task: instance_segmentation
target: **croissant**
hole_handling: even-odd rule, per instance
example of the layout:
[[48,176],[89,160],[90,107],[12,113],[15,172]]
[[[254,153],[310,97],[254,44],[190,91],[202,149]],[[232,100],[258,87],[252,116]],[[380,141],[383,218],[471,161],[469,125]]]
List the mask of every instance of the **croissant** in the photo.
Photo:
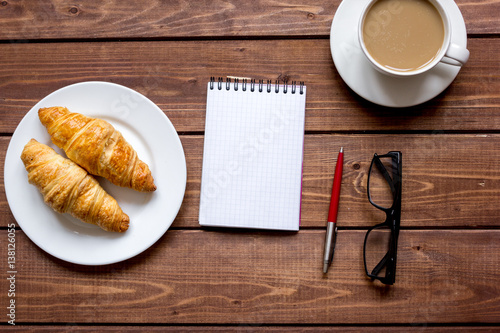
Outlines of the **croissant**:
[[151,192],[156,190],[153,177],[147,164],[139,159],[135,150],[112,125],[101,119],[87,117],[78,113],[72,113],[64,107],[39,108],[39,119],[47,129],[53,143],[64,151],[70,159],[84,168],[91,174],[104,177],[114,184],[119,186],[128,187],[141,192]]
[[65,158],[58,154],[51,148],[32,139],[24,146],[21,157],[27,171],[29,183],[35,185],[43,195],[45,202],[56,211],[62,213],[68,213],[84,222],[97,225],[107,231],[125,232],[129,226],[129,217],[123,212],[114,198],[107,194],[97,181],[82,168],[70,160]]

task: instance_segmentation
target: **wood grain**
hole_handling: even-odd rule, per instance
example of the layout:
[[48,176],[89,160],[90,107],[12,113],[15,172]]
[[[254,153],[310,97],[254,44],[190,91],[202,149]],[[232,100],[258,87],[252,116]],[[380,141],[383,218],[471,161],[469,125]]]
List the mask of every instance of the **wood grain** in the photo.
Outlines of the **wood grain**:
[[[327,215],[337,151],[341,145],[345,150],[344,173],[342,183],[341,201],[338,218],[340,227],[368,227],[383,219],[379,212],[369,204],[366,192],[367,171],[374,153],[384,154],[391,150],[400,150],[403,154],[403,174],[402,227],[462,227],[471,228],[500,226],[500,212],[497,207],[500,200],[500,135],[496,134],[464,135],[460,134],[408,135],[374,135],[370,134],[350,135],[324,135],[306,135],[305,139],[301,228],[324,227]],[[188,175],[186,192],[182,206],[173,226],[177,228],[199,228],[198,216],[203,148],[203,137],[195,135],[182,135],[181,139],[187,160]],[[4,226],[15,221],[6,202],[3,188],[0,192],[0,226]],[[8,138],[0,138],[0,179],[3,186],[3,167]]]
[[[152,248],[128,261],[107,266],[89,267],[65,263],[46,254],[38,248],[19,230],[16,234],[16,261],[19,268],[16,277],[16,316],[20,323],[98,323],[223,324],[251,324],[256,325],[279,324],[385,324],[398,323],[410,325],[425,323],[499,323],[500,288],[497,282],[500,277],[500,231],[496,230],[402,230],[399,238],[397,277],[394,287],[383,287],[365,278],[362,260],[363,231],[340,231],[333,265],[327,277],[322,275],[321,264],[324,230],[301,231],[297,233],[169,230]],[[7,280],[1,279],[0,288],[7,290]],[[6,304],[7,293],[1,293],[2,304]],[[0,234],[1,239],[7,239],[4,229]]]
[[367,102],[349,89],[338,75],[331,57],[328,40],[216,41],[167,42],[4,44],[0,56],[0,110],[2,115],[0,133],[12,133],[24,115],[40,100],[55,90],[76,82],[98,80],[118,83],[139,91],[158,105],[169,117],[179,132],[203,132],[206,101],[206,84],[211,76],[234,75],[259,79],[283,79],[305,81],[308,87],[306,106],[306,131],[358,132],[363,131],[427,131],[431,132],[472,130],[477,131],[495,131],[500,129],[500,64],[497,57],[500,52],[500,39],[470,39],[471,58],[448,89],[434,99],[422,105],[405,109],[384,108]]
[[414,325],[382,326],[365,326],[355,325],[351,326],[345,325],[314,326],[300,325],[301,326],[247,324],[214,326],[192,325],[157,326],[153,325],[129,325],[125,326],[119,325],[91,325],[79,326],[72,323],[67,324],[63,327],[49,324],[45,325],[25,325],[14,327],[3,327],[3,332],[33,332],[33,331],[54,333],[65,332],[76,329],[80,332],[94,332],[98,329],[99,332],[172,332],[179,333],[202,332],[265,332],[308,333],[339,332],[355,332],[388,333],[405,331],[406,332],[467,332],[495,333],[499,331],[497,325],[467,325],[462,327],[441,325],[435,327],[425,324]]
[[[113,0],[102,2],[70,2],[62,0],[42,1],[8,1],[0,2],[0,40],[77,39],[114,38],[170,38],[248,36],[329,36],[332,20],[341,0],[316,0],[307,2],[292,0],[270,3],[266,1],[215,1],[205,2],[184,0],[180,1],[164,1],[150,0],[139,3]],[[468,34],[496,34],[500,32],[498,25],[492,24],[497,18],[500,7],[500,1],[485,1],[461,0],[457,2],[467,25]]]
[[[466,23],[471,58],[451,85],[437,97],[419,106],[402,109],[384,108],[363,100],[342,81],[331,58],[329,39],[331,22],[342,0],[283,1],[243,0],[189,1],[132,1],[0,0],[0,244],[6,245],[9,224],[16,224],[16,328],[8,327],[4,316],[3,330],[62,332],[75,329],[80,331],[245,332],[301,332],[498,331],[500,319],[500,209],[500,77],[499,0],[456,0]],[[185,199],[171,229],[146,251],[126,261],[106,266],[81,266],[64,262],[45,253],[27,238],[9,209],[4,188],[4,165],[7,146],[21,119],[41,98],[69,84],[93,80],[116,82],[141,92],[161,108],[179,132],[187,159],[188,177]],[[301,230],[296,233],[200,228],[198,220],[207,80],[211,77],[227,75],[307,82],[306,123]],[[368,202],[366,192],[367,170],[374,152],[383,153],[397,149],[403,152],[403,209],[399,242],[396,284],[387,288],[365,278],[361,248],[366,229],[384,218]],[[338,147],[346,148],[339,217],[339,236],[333,265],[328,275],[321,274],[324,231]],[[0,261],[0,304],[9,304],[6,247]]]

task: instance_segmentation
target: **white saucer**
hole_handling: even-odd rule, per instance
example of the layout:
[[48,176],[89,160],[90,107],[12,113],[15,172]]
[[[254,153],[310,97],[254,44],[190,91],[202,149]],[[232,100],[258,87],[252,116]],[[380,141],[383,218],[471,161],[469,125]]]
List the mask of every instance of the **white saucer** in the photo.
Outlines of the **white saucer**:
[[[358,23],[362,10],[369,0],[344,0],[338,8],[332,23],[330,37],[330,44],[333,60],[338,72],[347,85],[360,96],[372,102],[383,106],[394,107],[408,107],[423,103],[435,97],[447,88],[459,73],[460,67],[440,63],[428,72],[417,76],[404,78],[394,78],[376,71],[365,57],[358,42],[357,31]],[[452,29],[451,42],[467,48],[467,34],[464,20],[458,7],[453,0],[444,0],[443,4],[450,14]]]
[[[116,84],[105,82],[83,82],[64,87],[46,96],[28,112],[17,127],[9,144],[5,159],[4,178],[6,196],[13,215],[25,234],[37,245],[46,252],[62,260],[83,265],[101,265],[114,263],[128,259],[146,250],[158,240],[167,230],[176,217],[183,200],[187,179],[186,162],[183,148],[177,132],[163,111],[145,96],[129,88]],[[32,138],[53,148],[64,156],[63,152],[53,145],[47,131],[38,119],[38,108],[57,105],[66,106],[72,111],[107,120],[119,131],[134,148],[142,160],[148,164],[153,174],[157,190],[152,193],[143,193],[116,186],[103,179],[99,179],[105,190],[116,199],[122,209],[130,218],[130,227],[125,233],[115,233],[107,232],[96,226],[84,223],[67,214],[59,214],[44,204],[42,196],[35,186],[29,184],[26,170],[20,158],[24,145]]]

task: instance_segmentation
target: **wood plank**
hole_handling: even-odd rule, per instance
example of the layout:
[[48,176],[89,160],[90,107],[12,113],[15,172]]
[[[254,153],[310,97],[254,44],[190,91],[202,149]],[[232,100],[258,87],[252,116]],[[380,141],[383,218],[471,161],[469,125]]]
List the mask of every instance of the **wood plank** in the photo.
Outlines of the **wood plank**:
[[[297,0],[288,0],[284,2],[276,2],[271,6],[266,1],[218,1],[214,2],[170,1],[141,1],[139,8],[136,2],[115,1],[84,3],[71,3],[61,0],[41,1],[2,1],[0,5],[0,40],[74,39],[105,38],[147,38],[247,36],[328,36],[332,20],[341,0],[320,0],[310,1],[306,4]],[[500,1],[485,1],[461,0],[457,2],[464,18],[469,34],[499,34],[499,26],[495,24],[500,8]]]
[[337,326],[333,325],[323,326],[287,326],[289,325],[279,326],[254,324],[226,325],[220,326],[178,325],[168,326],[164,325],[130,326],[123,326],[119,325],[107,326],[100,325],[96,326],[78,326],[75,324],[66,324],[64,327],[52,325],[22,325],[2,327],[4,332],[33,332],[33,331],[57,333],[62,332],[67,332],[72,329],[76,329],[80,332],[114,332],[171,332],[180,333],[203,332],[275,332],[300,333],[347,332],[368,332],[372,333],[397,332],[405,331],[406,332],[465,332],[498,333],[498,326],[493,325],[489,326],[476,326],[472,325],[462,326],[445,326],[433,327],[428,325],[388,326],[351,326],[341,325]]
[[369,166],[374,153],[384,154],[393,150],[402,152],[403,162],[402,225],[414,227],[452,227],[464,226],[471,227],[498,226],[500,212],[496,203],[500,202],[500,159],[497,153],[491,152],[492,156],[487,157],[489,150],[496,151],[500,136],[494,135],[360,135],[306,136],[305,155],[303,178],[303,226],[323,226],[327,214],[337,148],[343,146],[345,151],[341,198],[338,220],[340,226],[343,221],[348,221],[348,226],[371,226],[375,220],[383,221],[384,217],[374,217],[374,208],[369,203],[367,198],[366,183]]
[[[306,135],[303,180],[302,213],[301,228],[325,227],[337,152],[341,145],[345,150],[344,172],[338,220],[340,227],[368,227],[383,219],[375,208],[369,204],[366,192],[367,171],[374,153],[384,154],[391,150],[400,150],[403,154],[403,174],[402,227],[464,227],[468,228],[487,227],[498,227],[500,223],[500,212],[498,204],[500,200],[500,134],[467,135],[451,134],[417,135],[326,135]],[[182,135],[181,139],[187,160],[188,176],[185,198],[180,211],[172,226],[178,228],[199,228],[198,216],[203,147],[203,136]],[[0,137],[0,227],[15,222],[6,203],[3,185],[3,168],[8,138]]]
[[500,52],[500,39],[486,39],[470,39],[471,59],[448,89],[431,101],[412,108],[402,109],[384,108],[366,101],[350,90],[338,75],[331,57],[328,40],[282,40],[260,41],[255,40],[225,41],[81,43],[3,44],[0,61],[3,65],[0,69],[0,111],[2,118],[0,125],[0,133],[12,133],[22,118],[38,101],[57,89],[76,82],[96,80],[119,83],[141,92],[165,111],[178,131],[203,131],[206,102],[206,84],[211,76],[235,75],[260,79],[283,79],[305,81],[308,87],[306,109],[306,131],[345,131],[349,132],[370,131],[487,131],[500,129],[500,64],[497,57]]
[[[324,230],[309,230],[291,234],[271,232],[193,231],[170,230],[147,251],[125,262],[106,266],[90,267],[70,264],[51,257],[40,250],[20,231],[16,232],[16,263],[15,286],[16,320],[20,323],[90,323],[225,324],[237,325],[308,324],[397,324],[498,323],[500,302],[500,230],[431,230],[402,230],[400,234],[396,283],[391,287],[378,286],[365,277],[362,260],[362,246],[365,231],[359,230],[340,230],[333,266],[328,275],[323,277],[321,266]],[[9,290],[8,281],[2,278],[0,285],[2,290]],[[2,304],[9,302],[6,291],[0,295]],[[0,239],[7,239],[6,230],[1,230]],[[6,261],[2,259],[1,266],[4,273]]]

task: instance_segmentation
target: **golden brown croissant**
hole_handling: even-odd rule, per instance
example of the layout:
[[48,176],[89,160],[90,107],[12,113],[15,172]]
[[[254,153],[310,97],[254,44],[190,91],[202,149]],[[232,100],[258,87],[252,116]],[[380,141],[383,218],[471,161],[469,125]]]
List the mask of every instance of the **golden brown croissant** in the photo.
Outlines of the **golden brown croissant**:
[[91,174],[104,177],[114,184],[119,186],[128,187],[141,192],[149,192],[157,190],[152,175],[148,165],[139,159],[135,150],[112,125],[101,119],[87,117],[78,113],[72,113],[64,107],[39,108],[39,117],[42,123],[47,129],[53,143],[64,151],[70,159],[84,168]]
[[68,213],[84,222],[97,225],[107,231],[125,232],[129,225],[129,217],[123,212],[114,198],[107,194],[97,181],[82,168],[70,160],[65,158],[58,154],[51,148],[32,139],[24,147],[21,158],[28,173],[28,181],[37,187],[43,195],[45,202],[56,211],[62,213]]

